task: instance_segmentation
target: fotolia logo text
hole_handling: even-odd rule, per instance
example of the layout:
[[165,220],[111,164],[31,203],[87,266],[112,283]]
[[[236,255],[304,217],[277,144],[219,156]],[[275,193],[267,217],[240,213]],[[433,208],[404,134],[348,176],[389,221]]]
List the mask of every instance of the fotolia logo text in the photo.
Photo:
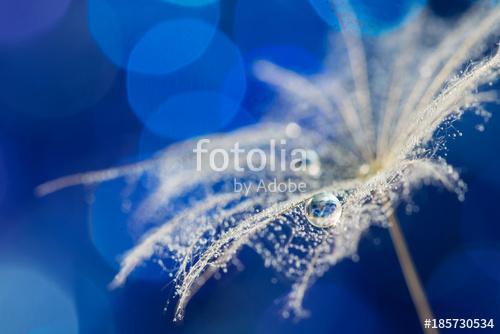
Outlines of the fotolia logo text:
[[[241,172],[247,171],[258,172],[265,170],[277,172],[302,172],[315,173],[315,167],[319,162],[317,154],[313,151],[300,148],[286,149],[286,140],[277,141],[273,139],[269,140],[269,145],[266,150],[259,148],[242,148],[238,142],[235,142],[233,146],[229,148],[219,148],[210,147],[210,139],[205,138],[198,141],[193,151],[196,155],[197,170],[201,171],[208,167],[213,171],[220,172],[230,171]],[[317,172],[319,172],[319,166],[317,166]]]

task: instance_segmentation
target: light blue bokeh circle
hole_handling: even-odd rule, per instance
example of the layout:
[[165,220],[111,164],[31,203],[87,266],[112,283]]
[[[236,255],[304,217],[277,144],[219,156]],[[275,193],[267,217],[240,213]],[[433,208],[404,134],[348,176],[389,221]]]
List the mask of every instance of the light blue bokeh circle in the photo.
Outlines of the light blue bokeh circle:
[[352,22],[351,18],[356,18],[359,26],[359,33],[362,35],[378,35],[395,28],[402,24],[408,17],[416,14],[423,8],[427,1],[425,0],[399,0],[383,3],[378,0],[354,0],[346,2],[348,5],[339,2],[328,0],[309,0],[311,5],[319,16],[330,26],[334,29],[340,29],[339,21],[336,15],[340,15],[346,18],[346,29],[352,32],[356,32],[357,28],[353,30],[354,26],[349,26]]
[[[191,62],[203,53],[215,33],[220,14],[218,1],[204,6],[182,6],[164,1],[155,1],[89,0],[88,9],[89,27],[93,37],[105,55],[116,65],[131,71],[135,71],[147,74],[165,74]],[[186,21],[182,25],[182,20],[196,19],[204,21],[208,24],[202,28],[198,26],[190,26]],[[129,60],[132,52],[136,53],[134,62]],[[169,26],[168,22],[172,22]]]
[[13,265],[0,267],[0,333],[28,333],[73,334],[78,333],[78,321],[77,314],[73,300],[52,280],[32,269]]
[[205,53],[193,63],[168,75],[146,75],[134,72],[127,72],[127,90],[129,103],[133,110],[148,130],[159,136],[176,140],[181,140],[222,130],[234,117],[238,113],[240,105],[246,91],[246,80],[245,67],[239,50],[229,38],[221,32],[217,32]]

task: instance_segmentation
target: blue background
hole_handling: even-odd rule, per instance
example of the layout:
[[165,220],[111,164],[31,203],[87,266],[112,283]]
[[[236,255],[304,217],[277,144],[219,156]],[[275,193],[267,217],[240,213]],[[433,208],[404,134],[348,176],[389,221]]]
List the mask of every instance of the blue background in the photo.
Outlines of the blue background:
[[[146,271],[133,277],[123,288],[111,291],[106,288],[117,271],[117,256],[133,244],[125,232],[126,216],[110,212],[120,201],[118,194],[125,185],[118,181],[98,189],[94,209],[89,208],[89,190],[78,186],[41,198],[34,197],[34,188],[42,182],[68,174],[104,168],[143,158],[183,137],[233,128],[256,121],[274,93],[252,78],[249,69],[253,59],[267,58],[306,74],[318,71],[326,50],[323,39],[329,28],[307,0],[248,0],[213,2],[199,8],[197,0],[184,7],[157,1],[146,1],[152,10],[138,13],[132,1],[106,1],[124,6],[131,13],[121,17],[130,33],[120,37],[105,24],[109,18],[98,0],[72,0],[60,14],[64,1],[51,0],[49,9],[32,15],[46,15],[46,26],[26,14],[35,2],[7,0],[3,8],[33,29],[21,30],[13,22],[2,25],[0,48],[0,315],[12,309],[24,310],[26,324],[33,324],[27,331],[16,317],[0,324],[6,333],[63,333],[74,324],[80,333],[354,333],[362,331],[383,333],[420,332],[420,327],[386,229],[372,228],[360,242],[360,262],[345,261],[332,269],[312,287],[304,302],[312,316],[297,323],[279,318],[280,300],[289,290],[288,284],[279,280],[272,284],[273,273],[264,268],[259,257],[247,249],[240,254],[246,268],[243,272],[232,271],[218,280],[212,280],[191,300],[183,324],[172,323],[172,306],[163,311],[171,291],[167,277]],[[470,114],[455,126],[465,134],[449,142],[448,161],[459,168],[469,188],[464,203],[444,190],[428,187],[414,193],[419,212],[407,216],[402,208],[398,213],[413,257],[437,318],[493,318],[500,322],[500,155],[500,119],[497,106],[492,108],[493,116],[484,133],[473,129],[481,120]],[[201,18],[207,25],[183,47],[186,57],[171,55],[166,65],[161,62],[162,52],[166,53],[179,43],[174,30],[160,26],[137,48],[138,39],[159,22],[187,16]],[[357,1],[377,10],[363,12],[367,20],[374,20],[365,33],[380,34],[402,22],[409,1]],[[470,6],[470,2],[435,0],[428,5],[438,14],[453,21]],[[201,127],[191,120],[219,107],[224,111],[218,122]],[[190,118],[174,113],[161,100],[176,94],[188,94],[169,104],[186,110]],[[63,330],[42,322],[52,310],[59,315]],[[9,267],[30,271],[19,280],[7,274]],[[78,324],[70,313],[57,313],[65,303],[73,304]],[[167,111],[151,121],[148,113],[159,104]],[[163,120],[171,120],[177,129],[155,126]],[[193,92],[206,91],[201,100],[189,98]],[[32,302],[38,293],[40,302]]]

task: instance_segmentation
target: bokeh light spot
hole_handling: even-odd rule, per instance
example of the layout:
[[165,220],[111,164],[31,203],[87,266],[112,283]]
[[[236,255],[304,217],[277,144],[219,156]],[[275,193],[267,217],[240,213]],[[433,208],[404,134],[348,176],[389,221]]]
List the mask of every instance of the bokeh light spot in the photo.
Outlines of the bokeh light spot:
[[73,334],[78,332],[78,320],[73,301],[53,282],[42,275],[30,269],[11,266],[2,266],[0,270],[0,305],[2,306],[0,314],[0,333],[39,333],[62,334]]
[[[396,27],[403,23],[408,16],[420,9],[426,4],[426,0],[400,0],[384,4],[376,0],[354,0],[349,2],[358,22],[361,34],[373,35],[377,35]],[[347,8],[332,6],[331,1],[325,0],[309,0],[312,6],[319,16],[329,25],[335,29],[339,29],[340,26],[337,18],[338,12],[342,13],[350,9]],[[346,29],[351,29],[348,25]]]
[[172,97],[159,107],[158,111],[152,114],[146,122],[147,128],[159,135],[167,134],[171,138],[181,139],[212,132],[219,130],[229,123],[238,110],[239,102],[226,97],[220,93],[207,91],[194,91],[180,94]]
[[[194,55],[203,53],[203,45],[207,46],[219,19],[219,6],[217,2],[204,6],[182,6],[164,1],[146,0],[142,1],[102,0],[89,0],[88,4],[90,32],[106,56],[110,58],[116,65],[136,72],[155,73],[173,70],[173,59],[179,61],[182,57],[181,51],[190,51],[181,62],[187,63],[186,59],[194,60]],[[167,25],[161,23],[180,19],[197,19],[206,22],[207,26],[199,29],[191,24],[186,31],[185,26],[178,22]],[[130,61],[130,55],[134,49],[135,60]],[[184,47],[176,52],[179,43]],[[161,64],[162,57],[166,59],[165,64]],[[176,23],[178,31],[174,31]],[[147,64],[147,60],[153,63]],[[209,33],[208,28],[212,28]]]
[[238,49],[223,33],[217,31],[205,53],[193,63],[168,75],[158,76],[129,72],[127,78],[128,99],[132,108],[147,129],[161,137],[179,140],[210,133],[223,129],[238,112],[240,103],[246,91],[246,79],[244,65]]
[[176,70],[190,63],[200,56],[207,48],[215,31],[215,27],[200,20],[188,19],[179,19],[160,23],[145,34],[145,35],[137,44],[131,53],[128,68],[142,73],[151,74],[166,74]]

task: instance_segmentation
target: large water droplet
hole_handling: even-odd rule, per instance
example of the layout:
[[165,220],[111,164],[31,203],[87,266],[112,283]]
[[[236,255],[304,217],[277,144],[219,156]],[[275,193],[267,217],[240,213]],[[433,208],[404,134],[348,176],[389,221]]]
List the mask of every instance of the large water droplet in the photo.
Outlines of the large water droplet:
[[312,197],[307,201],[305,210],[308,221],[313,225],[317,227],[324,228],[333,227],[339,222],[342,212],[342,208],[341,204],[339,200],[336,196],[329,192],[326,192],[317,194]]

